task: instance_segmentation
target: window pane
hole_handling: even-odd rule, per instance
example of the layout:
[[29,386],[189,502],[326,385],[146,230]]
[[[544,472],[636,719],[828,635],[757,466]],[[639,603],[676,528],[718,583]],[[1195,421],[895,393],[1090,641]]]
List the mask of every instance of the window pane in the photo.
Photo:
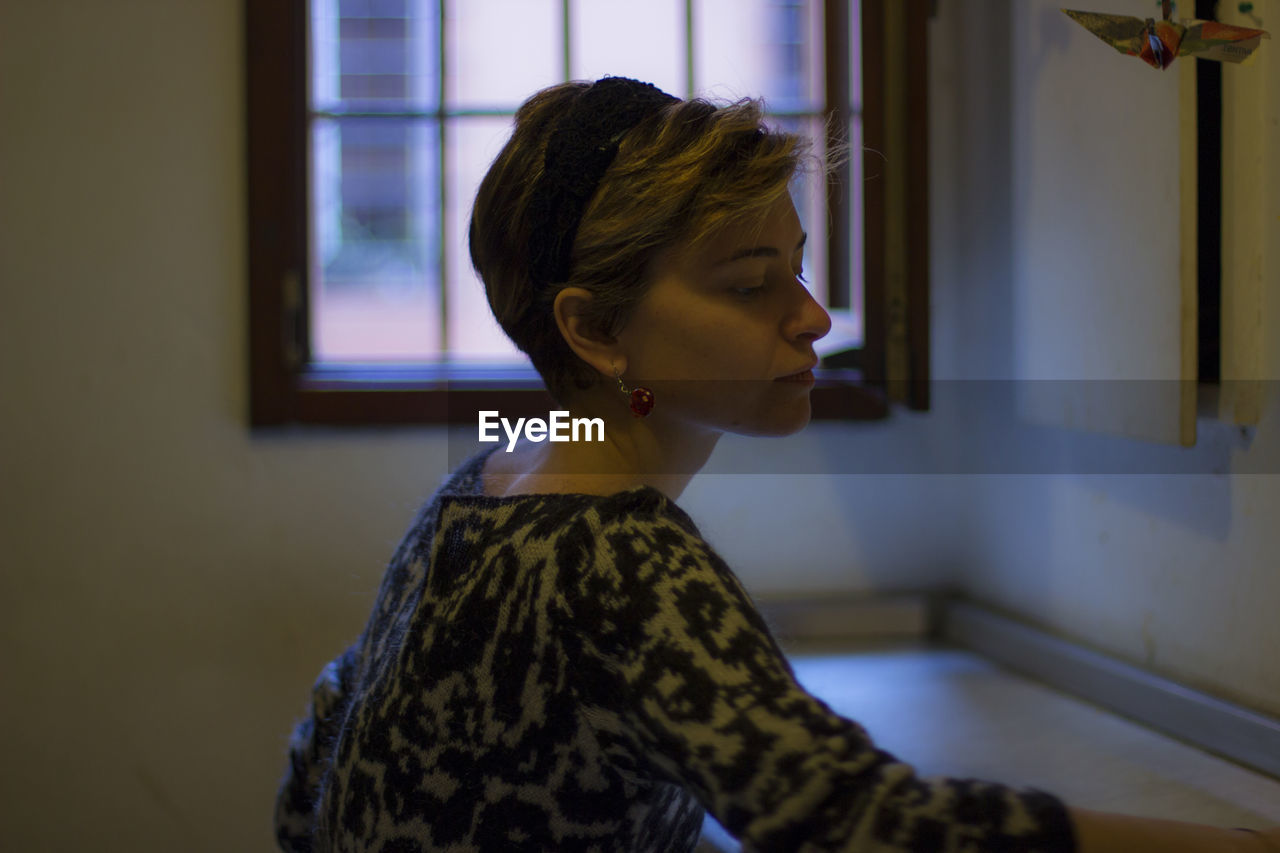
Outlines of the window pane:
[[[430,361],[441,359],[526,361],[493,321],[481,284],[471,268],[465,239],[477,184],[510,133],[510,117],[446,118],[444,159],[440,147],[440,126],[432,119],[316,118],[312,126],[313,251],[310,302],[312,357],[321,362]],[[557,0],[445,0],[442,24],[439,0],[311,0],[312,111],[434,111],[440,107],[440,26],[445,27],[445,108],[510,110],[535,90],[560,81],[564,57],[562,3]],[[695,86],[716,98],[763,96],[771,113],[814,113],[770,120],[812,137],[820,154],[823,138],[822,3],[817,0],[692,0]],[[568,0],[571,32],[571,77],[585,80],[615,73],[647,80],[676,95],[686,94],[686,29],[684,0]],[[852,187],[851,229],[852,305],[861,329],[862,265],[862,183],[858,1],[851,5],[853,123],[850,128]],[[818,174],[799,177],[792,192],[809,239],[804,268],[815,298],[827,297],[825,192]]]
[[570,0],[571,55],[570,78],[594,80],[604,76],[623,76],[649,82],[674,96],[686,95],[685,20],[683,0],[648,0],[640,4],[632,0]]
[[[829,281],[827,271],[827,234],[828,224],[825,175],[813,165],[795,176],[791,188],[791,194],[807,238],[804,250],[804,273],[810,291],[819,302],[825,304],[829,290]],[[818,118],[775,119],[770,123],[780,129],[799,134],[813,141],[813,154],[822,158],[824,149],[824,121]]]
[[312,108],[321,111],[393,111],[434,109],[438,98],[438,4],[433,0],[311,0]]
[[511,118],[469,117],[449,121],[446,130],[446,147],[448,162],[445,244],[448,287],[447,302],[450,357],[454,359],[488,361],[499,360],[527,362],[526,357],[516,349],[493,318],[482,283],[471,266],[468,244],[470,215],[479,183],[512,132]]
[[434,357],[439,349],[439,291],[437,267],[439,223],[438,141],[435,122],[424,120],[350,118],[315,120],[312,133],[313,256],[310,292],[312,359],[319,362],[346,361],[417,360]]
[[764,97],[770,111],[821,112],[824,100],[822,3],[818,0],[694,0],[695,86],[699,93],[732,101],[742,97]]
[[451,0],[446,5],[446,91],[450,108],[497,108],[513,110],[535,91],[562,81],[562,47],[561,3],[556,0]]

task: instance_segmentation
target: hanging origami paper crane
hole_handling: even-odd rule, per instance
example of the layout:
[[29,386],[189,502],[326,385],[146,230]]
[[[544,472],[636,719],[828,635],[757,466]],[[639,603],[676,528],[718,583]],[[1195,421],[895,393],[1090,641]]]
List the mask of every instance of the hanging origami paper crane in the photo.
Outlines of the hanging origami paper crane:
[[1171,0],[1162,0],[1162,20],[1140,19],[1135,17],[1066,10],[1062,11],[1123,54],[1136,56],[1156,68],[1166,69],[1177,56],[1191,56],[1218,61],[1240,62],[1249,57],[1258,47],[1262,38],[1271,38],[1267,31],[1227,25],[1209,21],[1183,19],[1175,23],[1170,20]]

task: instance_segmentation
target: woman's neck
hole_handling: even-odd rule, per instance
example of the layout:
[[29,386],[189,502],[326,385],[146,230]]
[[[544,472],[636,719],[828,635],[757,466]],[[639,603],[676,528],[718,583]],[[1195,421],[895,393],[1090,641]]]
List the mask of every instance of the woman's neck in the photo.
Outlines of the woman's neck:
[[722,433],[713,430],[697,428],[652,416],[643,420],[614,414],[607,418],[592,412],[590,407],[570,407],[570,418],[600,417],[604,423],[603,440],[520,442],[508,453],[505,447],[491,454],[482,473],[485,493],[497,496],[537,493],[578,493],[607,495],[641,486],[651,486],[675,501],[695,474],[704,466]]

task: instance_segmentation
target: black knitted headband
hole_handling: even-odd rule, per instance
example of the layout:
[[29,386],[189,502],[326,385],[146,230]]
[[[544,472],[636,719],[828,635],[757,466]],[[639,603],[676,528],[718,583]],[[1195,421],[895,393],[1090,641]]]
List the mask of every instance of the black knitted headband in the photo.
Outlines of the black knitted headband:
[[604,174],[616,156],[622,138],[637,125],[677,99],[650,84],[627,78],[605,77],[586,89],[555,123],[546,146],[543,173],[530,196],[530,211],[534,225],[530,240],[530,276],[539,291],[552,282],[563,282],[569,278],[572,249],[582,217]]

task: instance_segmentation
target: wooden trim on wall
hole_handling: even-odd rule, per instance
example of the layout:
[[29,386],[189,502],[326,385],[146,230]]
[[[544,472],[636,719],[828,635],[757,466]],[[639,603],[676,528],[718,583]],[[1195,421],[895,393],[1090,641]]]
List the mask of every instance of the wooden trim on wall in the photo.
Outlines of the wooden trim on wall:
[[909,381],[907,404],[913,410],[928,410],[930,402],[930,323],[929,266],[930,252],[928,172],[929,131],[928,124],[928,22],[930,10],[928,0],[911,0],[907,6],[907,112],[907,237],[910,248],[907,279],[907,318]]
[[[829,0],[824,5],[824,23],[826,56],[825,69],[827,151],[839,150],[841,146],[847,145],[851,113],[851,92],[849,74],[851,47],[849,43],[850,20],[847,0]],[[847,234],[852,226],[850,213],[852,170],[847,160],[840,160],[827,176],[828,226],[832,234]],[[852,272],[849,240],[827,239],[827,280],[833,286],[829,289],[828,306],[837,310],[850,308]]]
[[250,397],[250,423],[254,426],[287,422],[296,418],[296,369],[305,358],[305,296],[307,289],[307,152],[305,111],[306,97],[306,0],[246,0],[244,7],[246,34],[246,158],[247,168]]
[[[884,31],[884,0],[861,0],[863,97],[863,188],[865,209],[883,212],[886,198],[885,103],[882,82],[884,75],[884,46],[882,40],[874,36]],[[867,382],[882,389],[886,383],[884,350],[885,344],[885,224],[882,216],[864,216],[864,265],[863,310],[864,337],[860,366]]]
[[864,0],[862,7],[863,46],[862,63],[864,79],[875,83],[865,86],[863,106],[864,162],[864,192],[867,210],[882,211],[881,217],[867,216],[864,221],[864,348],[860,364],[869,382],[888,389],[890,400],[903,402],[911,409],[928,410],[930,353],[928,155],[928,0]]

